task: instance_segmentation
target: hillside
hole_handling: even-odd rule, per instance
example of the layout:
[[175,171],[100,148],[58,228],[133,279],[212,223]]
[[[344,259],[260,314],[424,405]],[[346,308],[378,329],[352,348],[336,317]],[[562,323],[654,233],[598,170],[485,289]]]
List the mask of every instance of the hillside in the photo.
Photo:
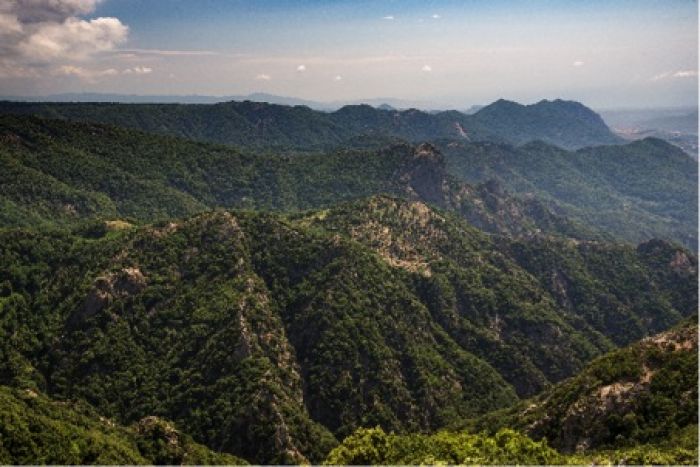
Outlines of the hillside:
[[[632,449],[637,446],[662,444],[667,440],[693,428],[697,431],[698,330],[694,320],[673,329],[642,340],[638,343],[596,359],[576,377],[558,384],[535,398],[505,411],[492,414],[478,420],[473,427],[496,431],[503,426],[513,427],[536,439],[545,438],[553,446],[564,452],[575,452],[582,454],[613,449]],[[697,445],[696,440],[689,445],[695,449],[694,457],[697,462]]]
[[645,339],[629,347],[612,352],[593,361],[577,376],[556,385],[535,398],[503,411],[487,415],[468,425],[467,431],[445,431],[429,435],[422,434],[402,435],[386,432],[380,428],[359,430],[345,440],[329,454],[326,462],[330,464],[403,464],[443,463],[554,464],[697,464],[697,380],[698,374],[697,343],[697,325],[687,322],[677,328]]
[[383,147],[290,156],[251,152],[107,126],[23,117],[0,117],[0,139],[6,143],[0,148],[0,182],[4,189],[0,196],[0,226],[73,226],[87,219],[129,218],[134,222],[182,217],[217,207],[291,211],[329,206],[336,202],[375,194],[386,193],[423,201],[458,212],[475,225],[489,232],[523,235],[539,232],[585,238],[600,238],[601,234],[552,213],[536,200],[518,200],[493,183],[473,186],[458,182],[446,174],[444,157],[431,145],[410,146],[404,142]]
[[589,145],[610,144],[621,142],[610,131],[599,116],[581,104],[559,100],[542,102],[527,106],[501,100],[471,115],[455,111],[430,113],[414,109],[399,111],[372,107],[368,105],[350,105],[329,113],[313,110],[305,106],[289,106],[247,101],[210,104],[153,104],[0,102],[0,114],[30,114],[43,117],[109,124],[195,140],[257,149],[306,150],[328,149],[341,146],[347,141],[365,135],[399,138],[411,142],[432,141],[438,139],[450,139],[464,141],[493,141],[517,144],[530,141],[541,140],[567,148],[578,148]]
[[482,183],[488,180],[495,180],[507,190],[524,197],[533,196],[542,201],[553,211],[576,220],[585,225],[592,225],[623,240],[636,243],[656,237],[675,241],[693,249],[697,249],[697,196],[698,164],[676,147],[661,140],[649,138],[624,145],[592,147],[570,152],[542,143],[532,143],[518,147],[488,143],[449,143],[440,145],[445,157],[448,172],[470,183]]
[[[697,281],[697,259],[689,253],[661,241],[640,248],[567,240],[565,245],[551,249],[552,264],[567,264],[588,280],[587,288],[568,290],[566,306],[548,263],[525,269],[520,244],[554,241],[542,238],[511,240],[491,238],[448,212],[437,211],[421,202],[378,196],[328,209],[288,215],[219,211],[144,226],[75,235],[62,232],[0,231],[0,261],[10,266],[0,271],[0,383],[44,392],[57,399],[84,399],[103,415],[127,426],[151,415],[170,420],[200,444],[256,462],[320,462],[339,440],[358,428],[376,425],[399,432],[431,431],[516,403],[519,396],[532,396],[550,384],[574,375],[590,360],[629,339],[657,332],[697,312],[697,295],[689,295]],[[609,271],[610,257],[616,258],[615,271]],[[627,334],[621,334],[618,323],[626,323]]]
[[25,390],[0,386],[0,461],[4,464],[146,464],[247,464],[243,460],[228,454],[216,453],[192,441],[190,437],[176,430],[169,422],[153,417],[147,417],[128,427],[119,426],[112,421],[99,415],[93,408],[83,402],[75,401],[55,401],[30,389]]

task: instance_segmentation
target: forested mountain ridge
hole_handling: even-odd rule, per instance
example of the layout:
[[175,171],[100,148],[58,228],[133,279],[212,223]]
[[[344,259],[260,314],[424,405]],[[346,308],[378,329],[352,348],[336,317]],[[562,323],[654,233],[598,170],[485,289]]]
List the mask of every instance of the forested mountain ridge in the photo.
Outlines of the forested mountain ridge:
[[237,207],[284,211],[325,207],[344,200],[383,193],[421,200],[458,212],[475,225],[489,232],[523,235],[538,232],[584,238],[603,238],[602,234],[554,214],[535,199],[515,199],[493,182],[471,187],[447,175],[443,156],[429,144],[415,146],[399,143],[378,149],[337,150],[332,152],[290,156],[242,151],[231,148],[154,135],[115,127],[24,117],[0,116],[0,137],[5,143],[0,149],[0,176],[4,189],[0,197],[3,207],[0,218],[5,226],[70,225],[85,219],[131,218],[135,221],[150,221],[185,216],[217,207]]
[[579,375],[547,389],[540,395],[505,411],[495,412],[468,423],[469,429],[465,431],[444,431],[434,434],[390,434],[379,428],[358,430],[331,452],[325,462],[331,464],[359,464],[488,463],[509,464],[522,463],[545,464],[608,464],[619,465],[696,464],[698,459],[697,400],[698,359],[697,354],[697,325],[693,320],[622,349],[607,354],[590,363]]
[[455,111],[429,113],[415,109],[401,111],[380,109],[365,105],[350,105],[329,113],[316,111],[304,106],[288,106],[249,101],[212,104],[126,104],[104,103],[42,103],[0,102],[0,114],[30,114],[46,117],[110,124],[196,140],[251,148],[317,150],[341,146],[347,141],[360,136],[369,135],[398,138],[411,142],[447,139],[470,141],[493,141],[519,144],[530,141],[541,140],[567,148],[578,148],[591,145],[620,143],[597,114],[579,103],[559,100],[545,101],[526,106],[512,102],[500,100],[471,115]]
[[[250,137],[237,148],[87,121],[0,115],[0,348],[0,394],[7,402],[0,419],[24,428],[4,434],[2,460],[15,463],[33,454],[57,462],[97,459],[131,462],[212,462],[297,463],[342,460],[348,444],[378,440],[399,450],[393,461],[438,461],[444,448],[452,462],[565,462],[572,443],[557,436],[559,408],[537,403],[548,422],[533,432],[512,415],[522,399],[560,393],[567,378],[588,378],[599,370],[581,370],[599,356],[698,316],[697,257],[678,243],[692,246],[697,166],[658,140],[566,151],[539,141],[516,146],[488,141],[471,143],[465,127],[456,128],[460,138],[411,145],[396,138],[430,138],[453,125],[458,113],[428,114],[350,106],[330,115],[299,108],[244,103],[223,105],[226,127],[216,128],[203,119],[193,130]],[[659,389],[665,398],[624,403],[604,415],[606,428],[580,420],[591,432],[591,449],[631,449],[631,443],[684,445],[694,426],[686,396],[652,381],[620,381],[636,395]],[[544,103],[513,110],[513,121],[505,123],[513,142],[537,131],[527,125],[549,125],[563,142],[562,131],[546,122],[566,111],[595,128],[599,121],[575,103]],[[643,365],[686,387],[689,359],[643,352]],[[411,435],[493,419],[502,421],[500,433]],[[181,111],[172,128],[190,119],[195,105],[142,109],[145,127]],[[118,105],[85,104],[85,108],[65,106],[77,115],[111,115],[131,121]],[[616,378],[638,363],[627,350],[607,357]],[[665,433],[650,433],[654,418],[630,419],[629,410],[660,417]],[[519,104],[500,102],[481,110],[492,117]],[[90,438],[105,448],[105,458],[85,446]],[[586,126],[566,135],[580,141],[588,137]],[[686,417],[669,426],[664,410]],[[276,126],[282,116],[296,121],[283,131]],[[251,133],[247,125],[263,114],[262,123]],[[622,432],[632,441],[626,445],[613,438]],[[73,443],[50,441],[67,433]],[[260,150],[260,137],[271,144]]]
[[[576,374],[589,360],[631,337],[649,335],[697,312],[697,296],[686,296],[697,281],[697,260],[691,253],[662,242],[639,248],[560,239],[563,244],[551,250],[552,259],[529,271],[521,266],[524,243],[549,241],[544,237],[516,240],[490,238],[449,212],[436,211],[424,203],[379,196],[324,210],[287,215],[222,211],[84,237],[59,232],[45,233],[7,229],[0,233],[0,260],[10,266],[0,272],[2,383],[44,391],[52,397],[85,399],[103,414],[127,425],[152,414],[175,422],[177,427],[214,450],[231,453],[254,462],[321,461],[337,441],[359,427],[379,425],[400,432],[436,429],[517,402],[517,395],[533,395],[551,383]],[[557,278],[574,272],[588,278],[588,288],[562,290]],[[617,323],[625,323],[630,332],[622,337]],[[611,257],[617,262],[614,275],[607,271]],[[563,263],[571,266],[558,273],[555,265]]]
[[[517,233],[538,230],[589,239],[603,232],[633,244],[653,238],[670,239],[695,250],[697,246],[697,164],[676,148],[653,138],[624,145],[604,146],[568,152],[538,141],[518,147],[488,142],[474,143],[439,140],[435,144],[441,154],[429,161],[412,160],[412,146],[392,138],[358,137],[347,143],[356,149],[337,149],[301,154],[294,151],[272,152],[235,149],[89,123],[73,123],[24,117],[4,116],[0,118],[4,170],[9,179],[2,212],[4,225],[30,225],[58,219],[64,223],[85,215],[118,216],[149,220],[186,215],[216,206],[289,210],[327,206],[337,201],[387,192],[410,197],[429,195],[425,199],[440,206],[460,210],[470,222],[489,231]],[[431,175],[434,186],[418,194],[409,183],[427,180]],[[52,206],[35,206],[48,198]],[[471,187],[457,183],[458,179],[471,183]]]
[[533,141],[540,141],[557,146],[570,149],[607,144],[618,144],[623,141],[613,134],[599,115],[579,102],[558,99],[551,101],[545,100],[529,105],[525,105],[501,99],[475,112],[474,119],[495,134],[502,136],[504,141],[515,145],[519,145]]
[[495,180],[510,192],[526,197],[534,196],[554,211],[588,225],[593,225],[622,239],[635,243],[658,237],[676,241],[693,250],[697,248],[698,164],[677,147],[658,139],[649,138],[624,145],[590,147],[574,151],[566,151],[537,141],[519,147],[490,143],[464,143],[444,142],[438,145],[446,158],[447,172],[470,183],[482,183],[489,180]]

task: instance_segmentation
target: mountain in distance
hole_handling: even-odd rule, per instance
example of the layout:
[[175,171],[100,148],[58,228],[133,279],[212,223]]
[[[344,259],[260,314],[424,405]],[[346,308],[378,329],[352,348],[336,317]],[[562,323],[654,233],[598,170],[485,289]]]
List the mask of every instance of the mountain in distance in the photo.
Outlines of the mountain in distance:
[[539,142],[519,147],[489,143],[438,142],[439,150],[429,145],[422,151],[414,146],[393,140],[359,139],[351,141],[359,148],[286,155],[250,152],[106,126],[9,116],[0,118],[0,137],[6,142],[0,150],[6,189],[0,197],[5,206],[2,213],[5,225],[21,226],[74,223],[84,218],[106,218],[125,217],[143,221],[190,215],[214,207],[296,210],[324,207],[339,201],[383,193],[421,200],[458,213],[476,226],[490,232],[522,235],[537,232],[587,239],[612,236],[635,244],[655,237],[671,239],[695,250],[696,164],[676,148],[655,139],[626,145],[592,148],[572,153]]
[[672,239],[692,249],[697,249],[697,195],[698,164],[677,147],[656,138],[649,138],[622,145],[589,147],[575,151],[567,151],[537,141],[519,147],[490,143],[445,142],[439,145],[445,157],[449,173],[469,183],[477,184],[494,179],[510,192],[524,197],[533,196],[545,203],[552,210],[587,225],[593,225],[622,239],[636,243],[654,237]]
[[49,103],[0,102],[0,114],[32,114],[49,118],[57,118],[111,124],[203,141],[262,149],[280,148],[306,150],[313,150],[341,146],[346,140],[367,135],[399,138],[411,142],[431,141],[437,139],[451,139],[461,141],[492,141],[519,144],[537,139],[567,148],[578,148],[589,145],[618,143],[623,141],[612,134],[600,117],[581,104],[567,101],[545,101],[527,106],[508,101],[500,100],[469,116],[456,110],[431,113],[413,109],[395,111],[378,109],[366,104],[346,106],[334,112],[319,112],[305,106],[287,106],[248,101],[198,105],[186,104]]
[[[545,102],[529,106],[500,101],[469,117],[463,113],[381,110],[363,104],[324,114],[308,108],[248,102],[209,105],[1,103],[2,109],[41,115],[0,115],[0,324],[0,461],[10,463],[39,458],[47,462],[199,463],[416,462],[546,463],[633,462],[672,463],[697,461],[697,350],[698,263],[689,241],[697,193],[697,166],[677,148],[655,139],[570,150],[550,144],[587,141],[601,126],[595,114],[575,103]],[[496,116],[514,105],[513,117],[502,125]],[[581,128],[553,126],[556,119],[579,122]],[[517,143],[526,134],[541,140]],[[183,139],[197,137],[225,144]]]
[[346,105],[356,105],[367,104],[380,108],[384,105],[389,107],[382,110],[418,108],[428,110],[436,110],[442,108],[437,104],[425,101],[390,98],[376,98],[326,102],[257,92],[245,95],[230,95],[222,96],[196,95],[149,95],[106,93],[84,93],[65,93],[40,96],[0,96],[0,101],[39,102],[76,102],[146,103],[195,104],[212,104],[231,101],[245,101],[264,102],[272,104],[293,106],[300,105],[306,106],[318,111],[334,111]]
[[470,115],[475,113],[487,106],[485,105],[473,105],[463,112]]
[[304,105],[319,110],[334,110],[339,107],[332,104],[325,104],[321,102],[258,92],[245,95],[212,96],[195,94],[189,95],[151,95],[104,93],[65,93],[42,96],[0,96],[0,101],[27,102],[78,103],[119,103],[132,104],[136,103],[147,104],[213,104],[230,101],[242,101],[246,100],[270,103],[280,105]]
[[216,211],[139,227],[112,223],[106,231],[68,232],[7,229],[0,231],[0,258],[8,267],[0,271],[0,303],[4,309],[0,330],[0,383],[42,392],[55,399],[84,399],[101,414],[127,426],[152,415],[171,421],[197,442],[256,463],[319,461],[343,438],[362,426],[379,426],[399,432],[434,430],[510,405],[580,371],[588,361],[611,349],[667,328],[697,312],[697,259],[689,252],[658,240],[636,248],[604,242],[537,237],[518,239],[488,236],[457,217],[420,202],[376,195],[326,209],[285,215],[244,211]]
[[555,215],[535,199],[516,199],[493,183],[470,186],[447,175],[443,156],[430,144],[414,146],[402,142],[379,148],[334,150],[315,154],[282,155],[250,152],[108,126],[24,117],[0,116],[0,138],[5,144],[0,148],[1,180],[4,186],[0,199],[3,206],[1,214],[4,226],[25,226],[74,225],[88,219],[130,218],[142,222],[190,215],[217,207],[286,210],[299,210],[329,206],[339,201],[386,193],[427,202],[455,212],[486,231],[519,235],[540,233],[594,239],[605,235]]
[[617,130],[633,129],[640,130],[663,130],[671,132],[677,132],[697,134],[698,130],[698,110],[697,106],[689,107],[665,108],[635,109],[618,109],[600,110],[599,113],[609,126]]
[[473,118],[484,127],[501,136],[507,141],[517,145],[537,140],[569,149],[595,145],[620,143],[620,138],[612,134],[602,118],[592,110],[575,101],[564,101],[559,99],[552,101],[543,100],[535,104],[525,105],[501,99],[473,113]]

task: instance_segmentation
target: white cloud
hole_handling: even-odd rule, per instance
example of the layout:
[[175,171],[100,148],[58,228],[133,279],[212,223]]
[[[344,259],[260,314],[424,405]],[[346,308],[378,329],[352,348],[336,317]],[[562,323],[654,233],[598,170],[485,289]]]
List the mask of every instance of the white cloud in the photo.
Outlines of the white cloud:
[[585,65],[585,62],[581,60],[575,60],[572,65],[575,67],[581,67]]
[[[207,50],[172,50],[150,49],[120,49],[118,53],[122,54],[123,53],[137,55],[148,55],[171,56],[211,56],[224,55],[219,52]],[[230,56],[236,56],[236,54],[224,54]]]
[[698,76],[698,71],[696,70],[680,70],[673,74],[674,79],[675,78],[679,78],[696,77]]
[[13,14],[22,22],[60,22],[66,18],[88,14],[93,12],[98,4],[102,0],[10,0],[10,5],[4,7],[0,6],[0,10],[8,10]]
[[33,32],[18,43],[16,48],[22,56],[33,62],[49,62],[55,60],[81,60],[99,52],[111,50],[117,45],[125,41],[128,33],[128,27],[124,25],[116,18],[98,18],[87,21],[74,18],[69,18],[61,23],[41,23]]
[[299,65],[298,65],[296,69],[298,73],[299,72],[305,72],[306,70],[306,66],[303,64]]
[[650,81],[657,81],[662,80],[670,76],[671,74],[672,73],[667,71],[656,75],[651,78]]
[[17,17],[9,14],[0,13],[0,35],[8,35],[22,32],[22,26]]
[[426,72],[430,72],[432,71],[432,67],[426,64],[421,69],[421,71]]
[[337,75],[334,77],[334,81],[341,81],[343,79],[341,75]]
[[74,76],[89,81],[93,81],[97,78],[107,76],[113,76],[119,73],[116,69],[112,68],[97,70],[71,65],[63,65],[56,68],[52,73],[53,75],[62,76]]
[[[74,76],[84,79],[94,79],[99,76],[107,76],[114,73],[86,68],[81,63],[98,54],[114,50],[120,44],[126,41],[129,29],[118,18],[108,17],[85,19],[79,17],[94,12],[96,5],[102,0],[10,0],[0,0],[0,75],[48,76],[52,74],[58,76]],[[17,70],[8,74],[7,70]]]
[[383,17],[384,20],[388,20],[390,21],[395,19],[396,18],[392,15],[388,15]]
[[675,72],[671,71],[666,71],[658,74],[649,79],[650,81],[655,82],[672,78],[689,78],[698,76],[697,70],[679,70]]
[[153,72],[153,69],[149,67],[140,66],[136,66],[134,67],[125,69],[121,72],[124,74],[137,74],[141,75],[145,74],[149,74]]
[[271,80],[271,76],[263,73],[264,74],[258,74],[255,79],[258,80],[266,81],[270,81]]
[[431,17],[434,19],[439,19],[442,17],[438,14],[433,14]]

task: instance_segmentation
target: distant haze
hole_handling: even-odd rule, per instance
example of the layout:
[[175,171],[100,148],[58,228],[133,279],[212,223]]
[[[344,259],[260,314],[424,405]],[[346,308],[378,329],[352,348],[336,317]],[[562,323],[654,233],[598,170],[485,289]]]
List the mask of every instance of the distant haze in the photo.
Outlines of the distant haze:
[[19,0],[0,3],[0,96],[39,96],[64,93],[107,93],[149,95],[243,96],[257,92],[327,103],[370,101],[425,103],[421,107],[465,109],[502,98],[528,103],[552,97],[577,100],[595,108],[679,106],[695,106],[698,98],[698,4],[692,0],[566,1],[349,0],[257,1],[229,0]]

